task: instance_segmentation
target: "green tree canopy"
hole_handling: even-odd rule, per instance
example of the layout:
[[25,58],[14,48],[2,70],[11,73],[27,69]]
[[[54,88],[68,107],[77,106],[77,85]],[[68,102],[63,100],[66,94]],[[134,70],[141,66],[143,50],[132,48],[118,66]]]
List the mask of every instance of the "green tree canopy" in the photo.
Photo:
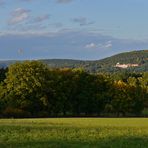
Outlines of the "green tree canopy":
[[13,65],[10,66],[8,70],[7,77],[4,82],[4,87],[6,95],[7,93],[6,101],[9,102],[9,107],[22,109],[23,110],[27,109],[29,112],[33,114],[42,110],[43,107],[48,105],[50,98],[53,94],[53,91],[51,87],[53,79],[53,76],[48,67],[42,63],[37,61],[26,61],[22,63],[17,63]]

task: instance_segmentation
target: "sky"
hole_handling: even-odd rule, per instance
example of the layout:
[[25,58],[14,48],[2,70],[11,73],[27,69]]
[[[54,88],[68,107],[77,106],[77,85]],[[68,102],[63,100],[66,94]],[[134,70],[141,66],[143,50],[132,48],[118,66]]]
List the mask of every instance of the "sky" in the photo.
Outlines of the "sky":
[[148,5],[148,0],[0,0],[0,60],[10,60],[50,59],[70,59],[93,60],[97,60],[119,53],[128,51],[148,49],[148,21],[147,17],[148,11],[147,7]]

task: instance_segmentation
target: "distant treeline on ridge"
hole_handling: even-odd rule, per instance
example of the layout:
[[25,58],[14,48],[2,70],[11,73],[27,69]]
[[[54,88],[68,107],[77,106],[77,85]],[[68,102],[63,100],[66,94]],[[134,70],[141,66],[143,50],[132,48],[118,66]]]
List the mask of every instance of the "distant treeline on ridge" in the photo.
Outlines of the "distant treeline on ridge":
[[[148,50],[139,50],[141,51],[136,51],[121,53],[101,60],[94,60],[90,61],[86,60],[82,60],[64,59],[46,59],[38,60],[46,64],[51,68],[73,68],[71,69],[78,68],[82,68],[86,71],[90,73],[107,72],[111,73],[118,72],[126,72],[124,71],[133,72],[147,72],[148,70]],[[0,67],[6,67],[10,65],[15,63],[17,61],[0,61]],[[139,66],[133,67],[132,66],[125,68],[127,69],[120,68],[115,65],[119,64],[117,63],[122,64],[130,65],[135,64]]]

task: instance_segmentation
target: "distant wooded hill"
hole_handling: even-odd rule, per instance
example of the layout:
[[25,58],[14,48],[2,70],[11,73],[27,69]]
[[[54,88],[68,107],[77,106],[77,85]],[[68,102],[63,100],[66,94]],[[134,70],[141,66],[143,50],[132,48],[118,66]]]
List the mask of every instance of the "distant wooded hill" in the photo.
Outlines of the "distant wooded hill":
[[[148,71],[148,50],[143,50],[139,51],[135,51],[122,53],[106,58],[101,60],[89,61],[78,60],[66,59],[47,59],[39,60],[45,63],[50,67],[55,68],[83,68],[87,71],[92,72],[90,73],[103,72],[111,72],[126,71],[124,70],[131,72],[143,72]],[[129,67],[125,69],[120,68],[114,66],[118,63],[123,64],[136,64],[140,65],[136,67]],[[0,63],[0,67],[6,67],[16,62],[17,61],[1,61]]]

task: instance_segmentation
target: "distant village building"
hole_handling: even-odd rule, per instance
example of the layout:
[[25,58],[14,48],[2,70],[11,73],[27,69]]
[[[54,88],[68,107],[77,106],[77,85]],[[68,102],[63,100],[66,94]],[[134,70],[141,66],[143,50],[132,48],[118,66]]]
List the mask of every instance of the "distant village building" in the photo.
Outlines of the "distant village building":
[[139,64],[122,64],[118,63],[114,66],[117,67],[122,68],[135,67],[139,66]]

